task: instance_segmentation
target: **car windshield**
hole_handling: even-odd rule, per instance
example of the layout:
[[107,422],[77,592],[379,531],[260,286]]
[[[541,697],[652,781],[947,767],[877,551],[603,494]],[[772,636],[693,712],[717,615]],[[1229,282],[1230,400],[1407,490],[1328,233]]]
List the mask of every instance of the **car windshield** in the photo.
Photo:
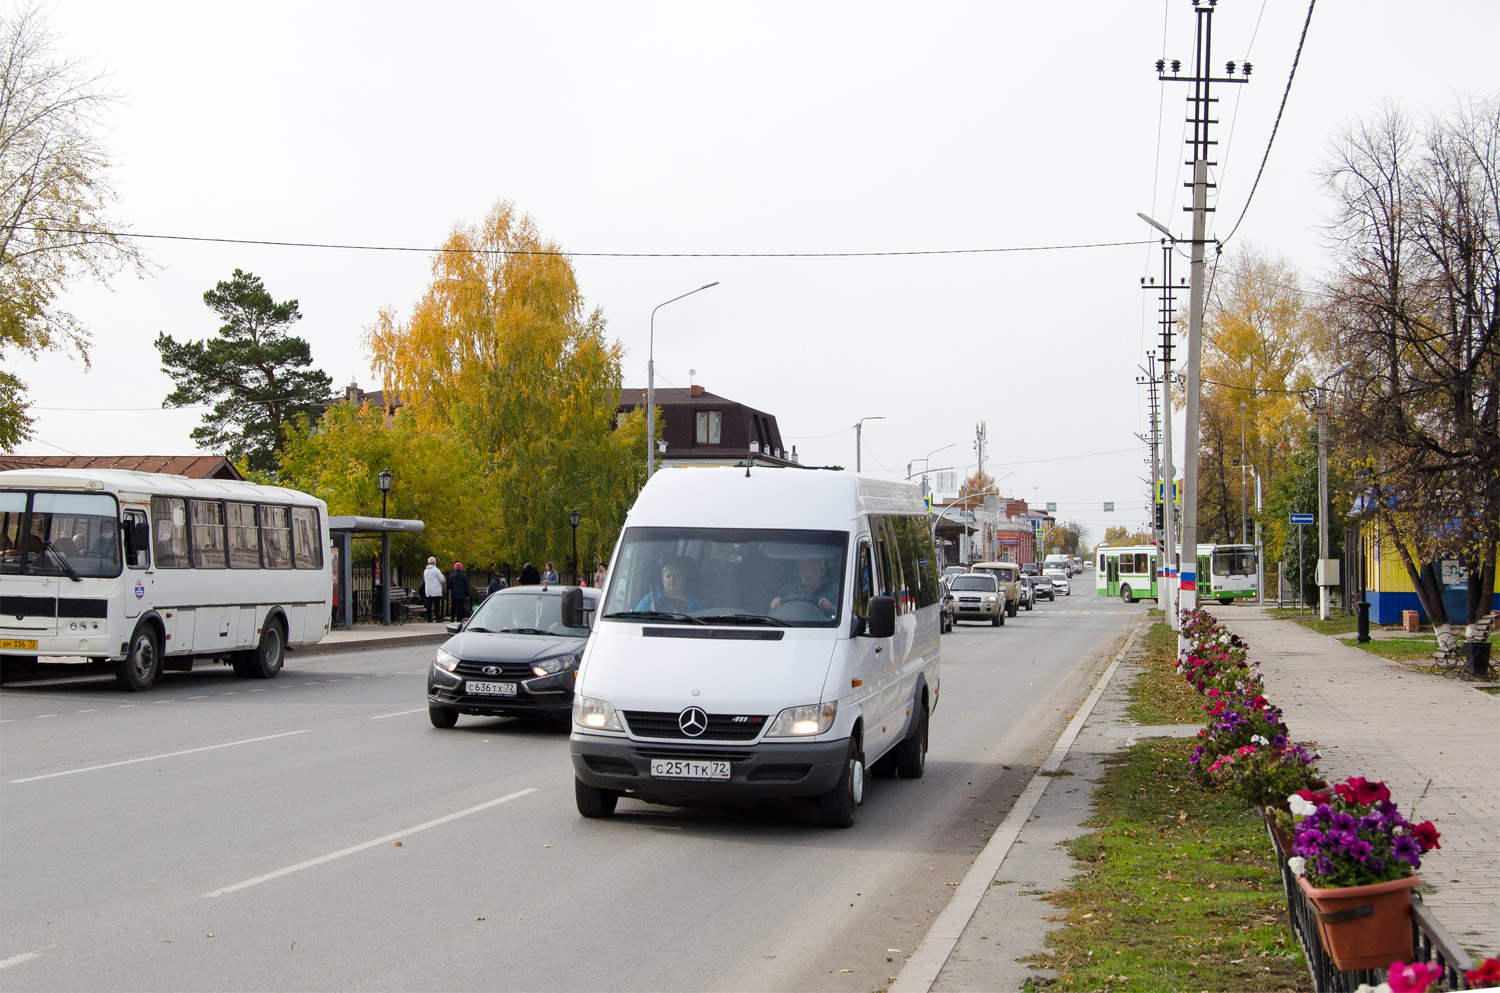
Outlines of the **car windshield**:
[[995,580],[991,577],[977,576],[959,576],[954,579],[951,588],[956,591],[975,591],[994,592],[996,588]]
[[502,591],[488,597],[475,612],[467,627],[467,631],[549,636],[588,637],[594,614],[593,603],[588,597],[584,598],[584,627],[569,627],[562,623],[561,608],[562,596],[558,593],[545,593],[519,589],[512,591]]
[[622,537],[602,615],[610,619],[689,624],[754,624],[798,627],[836,627],[844,609],[848,533],[837,531],[780,529],[632,527]]
[[1040,586],[1051,586],[1052,582],[1050,578],[1045,576],[1040,577],[1033,578],[1033,584]]

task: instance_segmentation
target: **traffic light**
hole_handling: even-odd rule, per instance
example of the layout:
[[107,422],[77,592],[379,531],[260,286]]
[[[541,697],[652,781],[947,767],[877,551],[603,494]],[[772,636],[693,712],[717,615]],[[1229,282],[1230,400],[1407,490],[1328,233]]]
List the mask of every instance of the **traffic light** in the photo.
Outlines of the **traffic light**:
[[1163,530],[1165,526],[1164,513],[1164,505],[1159,502],[1155,506],[1155,529],[1159,531]]

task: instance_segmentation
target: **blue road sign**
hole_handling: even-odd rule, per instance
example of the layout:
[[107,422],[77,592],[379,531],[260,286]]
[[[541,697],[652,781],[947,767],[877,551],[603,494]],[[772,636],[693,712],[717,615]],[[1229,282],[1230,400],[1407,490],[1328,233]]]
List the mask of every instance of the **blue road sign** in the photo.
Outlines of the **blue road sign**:
[[1311,513],[1289,513],[1289,522],[1296,525],[1311,524],[1315,523],[1315,515]]

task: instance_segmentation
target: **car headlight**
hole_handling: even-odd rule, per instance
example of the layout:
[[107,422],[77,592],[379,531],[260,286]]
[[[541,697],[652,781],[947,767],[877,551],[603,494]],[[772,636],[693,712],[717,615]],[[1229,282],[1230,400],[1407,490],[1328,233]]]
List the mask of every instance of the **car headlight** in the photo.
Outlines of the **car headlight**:
[[460,659],[456,656],[448,652],[441,648],[436,650],[433,662],[435,666],[448,672],[454,672],[460,663]]
[[986,596],[986,602],[990,603],[994,603],[998,602],[998,595],[994,594]]
[[581,653],[575,653],[541,660],[533,663],[532,670],[536,676],[545,676],[576,667],[581,658]]
[[766,734],[766,737],[780,737],[811,736],[825,733],[832,725],[836,714],[837,706],[836,701],[819,704],[800,706],[785,709],[779,714]]
[[624,731],[613,705],[602,700],[580,696],[575,696],[572,709],[572,718],[575,725],[591,730]]

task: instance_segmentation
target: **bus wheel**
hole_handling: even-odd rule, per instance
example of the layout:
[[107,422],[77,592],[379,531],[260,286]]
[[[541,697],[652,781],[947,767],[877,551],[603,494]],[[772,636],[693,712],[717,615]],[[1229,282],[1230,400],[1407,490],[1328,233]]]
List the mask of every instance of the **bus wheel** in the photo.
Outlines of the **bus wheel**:
[[264,626],[260,643],[254,654],[250,669],[250,675],[254,678],[274,678],[281,670],[284,660],[285,636],[279,620],[270,620]]
[[1221,605],[1228,606],[1233,602],[1233,597],[1220,597],[1218,601]]
[[152,686],[161,672],[162,664],[159,642],[154,628],[149,624],[143,624],[137,627],[131,638],[126,658],[117,663],[116,673],[117,681],[123,689],[134,692],[144,691]]
[[1122,584],[1121,589],[1121,597],[1124,602],[1129,603],[1135,603],[1136,599],[1131,590],[1130,586],[1127,584]]

